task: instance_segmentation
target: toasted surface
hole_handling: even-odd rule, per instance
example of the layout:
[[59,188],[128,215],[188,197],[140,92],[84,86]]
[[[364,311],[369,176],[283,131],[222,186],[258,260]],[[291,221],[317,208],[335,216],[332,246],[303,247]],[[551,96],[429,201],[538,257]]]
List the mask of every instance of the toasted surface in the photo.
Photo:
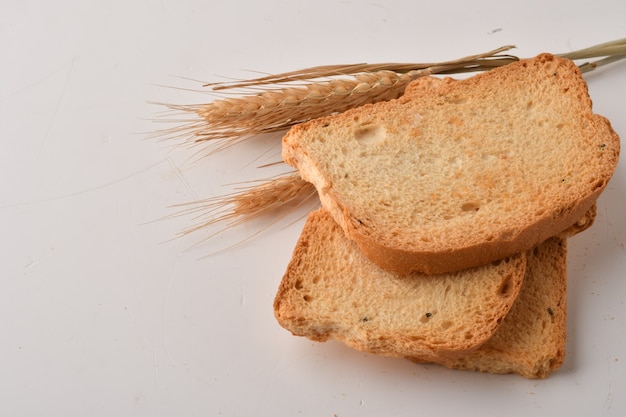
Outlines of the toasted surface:
[[[523,285],[517,299],[502,324],[493,336],[480,348],[461,357],[453,360],[441,358],[435,362],[451,368],[474,370],[493,373],[516,373],[528,378],[544,378],[552,371],[561,366],[565,355],[566,331],[566,241],[559,238],[552,238],[533,249],[527,256],[527,270]],[[428,358],[418,359],[413,358],[416,362],[432,361]]]
[[578,69],[571,61],[544,54],[535,58],[515,63],[463,80],[423,78],[412,83],[401,99],[365,106],[340,114],[294,126],[283,140],[283,160],[299,169],[303,178],[316,186],[323,205],[345,232],[369,258],[385,269],[400,273],[419,271],[430,274],[460,270],[488,263],[529,249],[575,223],[593,204],[610,179],[618,160],[619,138],[606,119],[593,113],[586,85]]
[[279,323],[294,334],[319,341],[335,338],[358,350],[389,356],[417,356],[424,358],[454,357],[477,348],[492,336],[509,310],[521,287],[526,265],[525,255],[517,255],[500,262],[464,271],[435,276],[417,274],[397,275],[383,270],[363,255],[354,242],[348,239],[326,210],[321,209],[310,214],[277,293],[274,304],[275,315]]

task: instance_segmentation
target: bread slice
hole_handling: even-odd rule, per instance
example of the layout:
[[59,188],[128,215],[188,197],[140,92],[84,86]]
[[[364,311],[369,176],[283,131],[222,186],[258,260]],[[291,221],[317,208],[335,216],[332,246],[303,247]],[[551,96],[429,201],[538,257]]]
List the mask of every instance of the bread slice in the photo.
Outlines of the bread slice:
[[[596,211],[595,204],[583,217],[559,236],[551,238],[532,249],[523,257],[499,264],[441,276],[395,275],[379,268],[360,252],[355,243],[346,238],[324,208],[310,214],[275,298],[274,311],[279,324],[294,334],[318,341],[337,339],[358,350],[382,355],[406,357],[414,362],[439,364],[452,368],[498,373],[515,373],[530,378],[544,378],[563,363],[566,329],[566,238],[582,232],[594,223]],[[519,268],[522,264],[525,276],[520,286]],[[513,274],[509,283],[503,278],[509,273]]]
[[530,251],[527,256],[527,271],[521,290],[511,309],[494,335],[480,348],[457,359],[438,358],[434,361],[429,358],[409,358],[416,362],[433,362],[452,368],[472,370],[494,373],[515,373],[528,378],[544,378],[562,365],[565,353],[566,333],[566,239],[552,238]]
[[427,77],[414,81],[400,99],[369,105],[293,127],[283,139],[283,159],[299,170],[303,178],[316,186],[322,203],[350,239],[354,240],[368,257],[384,269],[404,274],[414,270],[430,274],[461,270],[489,263],[529,249],[573,224],[591,207],[610,179],[618,160],[619,138],[606,119],[593,113],[586,85],[577,67],[569,60],[543,54],[535,58],[518,62],[460,81]]
[[387,272],[371,262],[343,232],[324,208],[309,215],[275,299],[274,306],[275,315],[280,325],[294,334],[318,341],[337,339],[358,350],[388,356],[405,357],[409,356],[435,360],[441,357],[456,357],[476,349],[492,336],[508,312],[520,290],[525,271],[526,260],[524,255],[519,254],[493,264],[464,271],[435,276],[416,274],[398,275]]

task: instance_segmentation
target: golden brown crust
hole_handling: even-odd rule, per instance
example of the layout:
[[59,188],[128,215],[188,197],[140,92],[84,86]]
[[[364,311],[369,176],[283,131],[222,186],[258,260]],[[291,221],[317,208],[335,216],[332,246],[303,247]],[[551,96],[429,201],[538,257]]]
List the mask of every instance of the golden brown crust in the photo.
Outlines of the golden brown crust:
[[[416,270],[429,274],[438,274],[470,268],[479,265],[484,265],[496,259],[502,259],[524,251],[549,238],[556,235],[566,236],[578,233],[575,229],[577,222],[589,218],[589,211],[595,212],[595,203],[601,191],[599,190],[583,200],[566,215],[556,219],[552,217],[544,218],[522,231],[515,240],[504,244],[499,241],[480,242],[476,245],[457,249],[454,253],[424,252],[418,255],[404,250],[399,250],[382,245],[368,236],[361,235],[348,225],[347,235],[357,243],[362,251],[374,262],[385,269],[398,274],[406,274]],[[591,226],[592,222],[582,226],[580,232]]]

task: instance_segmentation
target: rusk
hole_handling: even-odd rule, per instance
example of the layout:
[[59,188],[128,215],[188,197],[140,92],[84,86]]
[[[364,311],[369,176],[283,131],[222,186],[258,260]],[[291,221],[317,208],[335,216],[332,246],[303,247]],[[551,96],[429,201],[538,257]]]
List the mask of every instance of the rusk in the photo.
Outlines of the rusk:
[[431,362],[440,364],[450,368],[472,370],[499,374],[514,373],[530,378],[544,378],[562,365],[565,356],[566,338],[566,289],[567,283],[566,240],[558,238],[551,238],[530,251],[527,256],[527,270],[521,290],[511,309],[494,335],[480,348],[457,359],[439,358],[433,362],[426,358],[410,358],[416,362]]
[[526,258],[521,254],[478,268],[435,276],[418,274],[398,275],[385,271],[369,260],[343,232],[324,208],[309,215],[288,267],[275,298],[274,307],[275,315],[280,325],[297,335],[320,341],[334,338],[358,350],[388,356],[405,357],[409,356],[435,360],[442,357],[453,358],[476,349],[492,336],[510,309],[520,290],[525,272]]
[[518,62],[459,81],[426,77],[414,81],[400,99],[365,106],[343,113],[294,126],[283,139],[283,159],[299,170],[303,178],[316,186],[322,203],[349,238],[355,241],[363,253],[384,269],[403,274],[413,271],[436,274],[476,267],[526,251],[543,241],[558,234],[582,217],[606,186],[617,164],[620,146],[618,137],[604,117],[594,114],[586,85],[577,67],[569,60],[543,54],[535,58]]
[[[358,350],[386,356],[401,356],[415,362],[437,364],[452,368],[497,373],[516,373],[528,378],[544,378],[564,362],[566,335],[566,284],[567,278],[566,239],[593,225],[596,212],[594,205],[580,220],[557,237],[551,238],[527,252],[525,256],[505,263],[439,276],[413,274],[398,275],[382,270],[361,253],[356,244],[348,239],[323,208],[310,214],[275,298],[274,311],[279,323],[294,334],[318,341],[336,339]],[[520,265],[523,269],[524,279],[520,279]]]

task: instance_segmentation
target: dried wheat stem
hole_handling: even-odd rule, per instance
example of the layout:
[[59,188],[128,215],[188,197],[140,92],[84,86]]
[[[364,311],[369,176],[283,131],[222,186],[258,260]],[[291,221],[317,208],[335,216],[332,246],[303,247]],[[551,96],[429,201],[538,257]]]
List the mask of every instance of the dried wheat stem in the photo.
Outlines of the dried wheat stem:
[[505,65],[519,59],[511,55],[502,55],[501,53],[514,48],[511,44],[487,52],[439,63],[381,63],[369,64],[365,63],[316,66],[300,70],[270,75],[243,81],[210,83],[204,84],[211,87],[213,91],[217,91],[229,89],[238,89],[248,87],[256,87],[266,85],[278,85],[298,81],[312,81],[330,77],[352,75],[363,73],[373,73],[381,71],[389,71],[400,74],[412,71],[425,69],[444,65],[459,69],[484,66],[484,69]]
[[581,72],[585,73],[626,58],[626,38],[620,39],[600,44],[587,48],[582,49],[567,53],[559,54],[559,56],[572,60],[578,60],[596,58],[602,58],[595,61],[585,62],[579,65]]
[[581,49],[567,53],[557,54],[560,56],[572,60],[588,59],[593,58],[623,55],[626,54],[626,38],[623,38],[615,40],[595,45],[587,48]]

